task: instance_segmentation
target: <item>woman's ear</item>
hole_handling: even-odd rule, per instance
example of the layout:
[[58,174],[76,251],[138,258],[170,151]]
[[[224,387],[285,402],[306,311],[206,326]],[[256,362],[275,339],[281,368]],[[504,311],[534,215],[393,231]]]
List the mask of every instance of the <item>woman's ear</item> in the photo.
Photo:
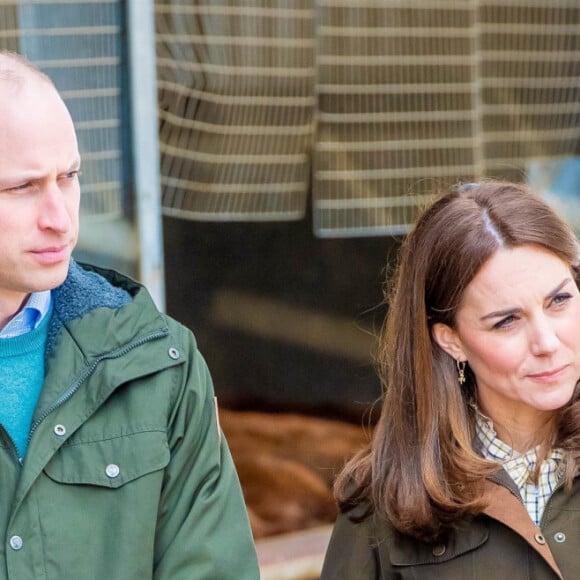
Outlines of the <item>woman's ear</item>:
[[433,335],[435,340],[441,348],[453,358],[458,361],[465,361],[467,358],[463,350],[462,345],[457,332],[446,324],[442,323],[435,323],[432,328]]

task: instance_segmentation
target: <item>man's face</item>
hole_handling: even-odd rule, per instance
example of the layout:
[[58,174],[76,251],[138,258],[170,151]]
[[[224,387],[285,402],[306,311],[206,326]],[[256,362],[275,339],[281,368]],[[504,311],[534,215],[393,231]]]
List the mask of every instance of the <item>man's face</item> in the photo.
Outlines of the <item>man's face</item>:
[[13,83],[0,82],[0,319],[16,311],[29,293],[55,288],[63,282],[67,274],[70,257],[78,236],[78,215],[80,196],[78,177],[80,159],[74,127],[67,109],[55,90],[48,83],[33,78],[17,88]]

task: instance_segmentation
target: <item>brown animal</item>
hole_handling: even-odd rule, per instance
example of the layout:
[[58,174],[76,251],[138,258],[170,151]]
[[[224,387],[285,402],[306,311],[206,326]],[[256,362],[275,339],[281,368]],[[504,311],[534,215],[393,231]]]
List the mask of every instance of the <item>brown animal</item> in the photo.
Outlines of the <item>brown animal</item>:
[[364,429],[345,422],[300,415],[234,411],[222,409],[220,413],[221,426],[227,438],[239,475],[255,538],[304,529],[333,522],[337,514],[332,492],[333,480],[345,461],[363,446],[369,439]]

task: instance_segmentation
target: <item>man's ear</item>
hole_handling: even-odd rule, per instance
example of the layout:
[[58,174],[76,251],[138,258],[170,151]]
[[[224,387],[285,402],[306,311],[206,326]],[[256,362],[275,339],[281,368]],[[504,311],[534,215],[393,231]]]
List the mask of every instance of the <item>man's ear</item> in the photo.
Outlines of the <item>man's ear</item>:
[[435,323],[432,329],[433,335],[439,346],[453,358],[458,361],[465,361],[467,358],[463,350],[461,342],[457,334],[457,332],[446,324],[442,323]]

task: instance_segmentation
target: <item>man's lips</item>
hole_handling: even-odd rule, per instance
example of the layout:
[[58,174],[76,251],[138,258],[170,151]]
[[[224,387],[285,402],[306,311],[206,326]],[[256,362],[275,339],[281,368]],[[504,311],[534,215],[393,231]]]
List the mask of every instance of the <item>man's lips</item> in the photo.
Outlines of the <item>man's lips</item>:
[[33,253],[53,253],[61,251],[67,247],[67,244],[63,244],[61,245],[55,246],[51,246],[32,250]]
[[61,244],[63,245],[49,246],[32,250],[31,254],[39,261],[46,264],[57,263],[69,257],[69,244]]

